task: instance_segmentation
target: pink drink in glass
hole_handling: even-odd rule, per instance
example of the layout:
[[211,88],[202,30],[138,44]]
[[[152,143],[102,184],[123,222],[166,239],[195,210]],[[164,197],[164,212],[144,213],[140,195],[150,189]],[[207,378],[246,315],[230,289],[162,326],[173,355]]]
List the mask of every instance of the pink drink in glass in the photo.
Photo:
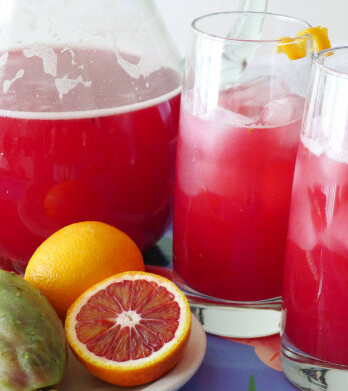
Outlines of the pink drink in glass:
[[[1,73],[1,85],[8,90],[1,96],[0,129],[0,268],[23,272],[27,262],[38,245],[48,236],[63,226],[80,220],[100,220],[115,226],[129,234],[143,250],[156,242],[170,224],[174,176],[174,161],[180,100],[180,77],[173,70],[162,68],[145,77],[134,79],[120,66],[114,53],[110,51],[55,48],[58,61],[56,80],[50,72],[42,73],[42,59],[37,56],[25,56],[22,51],[10,52]],[[137,64],[138,58],[122,55]],[[135,105],[133,95],[137,96],[139,101]]]
[[323,151],[319,145],[300,143],[294,179],[290,217],[283,291],[285,324],[284,338],[292,346],[318,359],[333,363],[348,365],[348,336],[347,332],[348,318],[347,304],[348,300],[348,244],[347,240],[348,224],[348,160],[336,157],[331,151]]
[[174,266],[176,274],[191,288],[213,297],[236,301],[256,301],[281,296],[283,265],[292,180],[304,99],[290,93],[281,80],[271,80],[279,85],[270,94],[269,78],[260,78],[241,87],[224,91],[220,94],[218,107],[206,113],[205,108],[193,107],[189,93],[182,98],[182,110],[179,128],[176,175],[174,221]]

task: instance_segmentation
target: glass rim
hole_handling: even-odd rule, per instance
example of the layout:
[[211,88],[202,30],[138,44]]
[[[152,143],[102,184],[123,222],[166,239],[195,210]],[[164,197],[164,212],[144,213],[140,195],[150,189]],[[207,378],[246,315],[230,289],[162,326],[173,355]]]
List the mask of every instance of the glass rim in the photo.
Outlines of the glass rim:
[[325,64],[320,62],[320,60],[324,57],[330,56],[331,55],[338,51],[346,49],[348,52],[348,44],[343,46],[334,47],[326,49],[314,54],[314,63],[322,72],[338,77],[348,79],[348,71],[346,72],[340,71],[333,68]]
[[[236,43],[243,44],[275,44],[280,43],[283,45],[294,43],[292,42],[286,42],[282,41],[281,37],[277,39],[243,39],[231,38],[224,36],[224,37],[217,34],[215,35],[207,32],[197,27],[197,23],[204,19],[213,17],[219,15],[226,15],[230,14],[239,15],[256,15],[254,14],[260,15],[269,16],[273,17],[277,19],[282,19],[299,23],[299,24],[303,24],[304,28],[310,28],[313,26],[305,20],[299,18],[285,15],[267,12],[249,11],[223,11],[219,12],[210,13],[200,16],[194,19],[191,24],[191,28],[196,32],[210,39],[222,42]],[[307,33],[300,36],[288,37],[293,40],[297,40],[305,38],[311,35]]]

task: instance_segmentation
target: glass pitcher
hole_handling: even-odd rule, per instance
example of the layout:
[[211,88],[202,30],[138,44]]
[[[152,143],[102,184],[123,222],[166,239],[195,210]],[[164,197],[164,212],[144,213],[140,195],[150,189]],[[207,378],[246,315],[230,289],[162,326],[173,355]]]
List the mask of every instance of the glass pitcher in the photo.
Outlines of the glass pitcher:
[[143,250],[150,247],[159,239],[170,223],[172,210],[173,170],[180,100],[181,79],[179,69],[180,57],[166,30],[159,14],[151,0],[33,0],[0,0],[0,267],[22,273],[30,257],[38,245],[53,232],[70,223],[86,220],[99,220],[113,225],[129,234]]

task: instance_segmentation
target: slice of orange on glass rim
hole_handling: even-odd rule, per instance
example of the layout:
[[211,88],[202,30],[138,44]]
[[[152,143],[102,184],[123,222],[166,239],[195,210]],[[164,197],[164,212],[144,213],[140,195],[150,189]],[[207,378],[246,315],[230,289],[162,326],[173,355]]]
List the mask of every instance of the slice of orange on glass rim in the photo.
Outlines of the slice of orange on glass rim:
[[110,383],[122,386],[131,386],[145,384],[158,378],[173,368],[180,359],[190,336],[191,320],[191,314],[189,305],[185,296],[174,283],[163,277],[151,273],[131,271],[114,275],[94,285],[81,295],[69,308],[65,324],[66,335],[70,346],[77,357],[92,374]]
[[327,28],[319,26],[308,28],[298,33],[296,38],[284,37],[279,39],[280,43],[278,43],[275,49],[277,53],[285,53],[290,60],[296,60],[305,57],[307,53],[307,45],[308,39],[312,38],[313,45],[311,50],[315,50],[318,52],[322,50],[331,48],[331,44],[328,36],[328,32]]

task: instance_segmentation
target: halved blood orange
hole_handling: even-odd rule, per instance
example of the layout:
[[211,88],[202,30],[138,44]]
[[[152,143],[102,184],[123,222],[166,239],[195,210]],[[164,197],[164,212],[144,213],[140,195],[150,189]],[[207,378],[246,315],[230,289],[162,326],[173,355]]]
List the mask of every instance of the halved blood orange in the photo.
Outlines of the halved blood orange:
[[144,384],[158,378],[170,370],[178,362],[189,339],[191,324],[191,312],[185,295],[177,288],[175,284],[163,277],[151,273],[131,271],[114,275],[93,286],[80,296],[69,308],[65,324],[67,339],[74,353],[90,372],[101,379],[117,385],[128,386]]

